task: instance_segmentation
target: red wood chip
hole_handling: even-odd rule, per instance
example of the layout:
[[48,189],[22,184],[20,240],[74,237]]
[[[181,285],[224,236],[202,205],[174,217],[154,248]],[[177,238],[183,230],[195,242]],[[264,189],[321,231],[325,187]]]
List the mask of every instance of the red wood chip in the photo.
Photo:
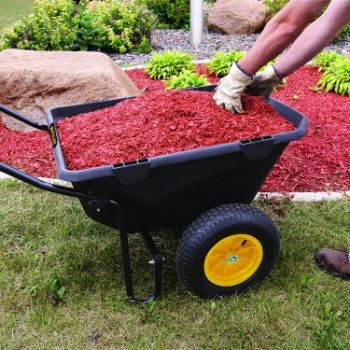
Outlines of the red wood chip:
[[134,99],[124,101],[112,107],[72,117],[59,123],[59,132],[69,169],[77,170],[135,160],[187,150],[261,136],[269,135],[293,129],[293,125],[282,117],[268,104],[260,97],[244,96],[243,101],[245,113],[237,115],[220,108],[212,101],[212,93],[195,91],[181,91],[156,91],[142,95]]
[[301,140],[291,143],[270,175],[262,190],[269,191],[337,191],[350,189],[350,139],[349,135],[350,125],[350,96],[344,96],[333,93],[327,93],[323,91],[316,92],[311,89],[315,86],[321,76],[314,67],[305,67],[288,77],[286,86],[275,93],[273,97],[282,101],[306,115],[311,120],[308,135]]

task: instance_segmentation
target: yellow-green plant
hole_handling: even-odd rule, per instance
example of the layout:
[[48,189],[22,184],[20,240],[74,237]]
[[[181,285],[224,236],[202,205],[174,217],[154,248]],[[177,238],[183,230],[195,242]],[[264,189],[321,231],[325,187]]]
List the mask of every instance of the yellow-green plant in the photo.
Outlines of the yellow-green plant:
[[275,14],[283,8],[288,2],[288,0],[265,0],[264,2],[268,7],[273,15],[274,14]]
[[91,1],[81,0],[78,6],[73,0],[35,0],[33,4],[33,14],[23,18],[10,27],[0,32],[0,50],[8,48],[16,48],[38,50],[63,50],[78,49],[82,50],[93,49],[97,47],[107,51],[121,53],[132,51],[151,52],[150,37],[156,23],[156,16],[149,11],[145,5],[140,4],[138,0],[130,0],[126,1],[118,0]]
[[185,70],[177,76],[173,76],[171,79],[163,81],[168,85],[166,90],[177,89],[192,87],[196,87],[200,86],[209,85],[209,82],[206,76],[202,75],[199,75],[193,71]]
[[317,55],[312,62],[312,64],[318,67],[318,71],[324,71],[334,63],[338,61],[343,59],[343,56],[338,54],[335,50],[334,50],[326,52],[322,52]]
[[13,48],[40,50],[67,50],[71,48],[77,36],[72,28],[74,26],[73,19],[76,15],[75,10],[76,6],[72,0],[35,0],[33,6],[33,13],[28,16],[23,18],[10,27],[3,30],[0,35],[0,49]]
[[151,78],[156,79],[163,79],[170,78],[179,74],[186,70],[190,71],[194,71],[195,66],[192,62],[193,56],[189,55],[184,52],[174,50],[170,51],[166,51],[163,53],[154,53],[152,59],[147,65],[145,70]]
[[350,95],[350,58],[343,58],[343,59],[333,62],[324,72],[318,83],[318,85],[322,88],[327,92],[332,91],[344,95]]
[[98,19],[96,23],[101,29],[98,34],[98,41],[101,42],[103,47],[111,51],[116,52],[123,53],[134,50],[138,51],[149,52],[151,48],[150,41],[151,33],[156,24],[156,16],[149,11],[145,5],[141,4],[138,0],[119,1],[113,0],[105,0],[103,1],[92,1],[87,7],[87,13],[96,16]]
[[237,51],[232,50],[228,54],[221,52],[216,52],[214,57],[208,64],[211,73],[215,73],[217,77],[222,77],[228,74],[230,69],[232,65],[235,61],[238,61],[243,58],[246,53],[245,51]]

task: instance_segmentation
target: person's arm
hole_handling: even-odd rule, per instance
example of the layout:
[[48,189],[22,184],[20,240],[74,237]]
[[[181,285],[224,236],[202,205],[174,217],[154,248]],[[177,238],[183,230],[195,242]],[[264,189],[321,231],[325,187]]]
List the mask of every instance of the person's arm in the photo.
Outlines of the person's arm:
[[333,0],[323,15],[305,29],[304,31],[297,39],[291,47],[274,65],[277,71],[283,76],[287,76],[308,62],[334,39],[343,26],[350,22],[350,0]]
[[240,67],[246,72],[252,75],[258,71],[263,66],[283,52],[302,32],[308,24],[312,22],[326,5],[328,4],[330,0],[292,0],[268,22],[263,31],[245,57],[239,63]]
[[292,0],[278,13],[272,19],[266,26],[251,50],[247,54],[239,63],[239,65],[234,64],[231,68],[230,73],[220,81],[213,99],[217,105],[230,111],[239,113],[243,112],[241,101],[240,97],[247,85],[251,83],[253,75],[264,65],[283,51],[304,29],[317,15],[326,4],[329,3],[329,0]]

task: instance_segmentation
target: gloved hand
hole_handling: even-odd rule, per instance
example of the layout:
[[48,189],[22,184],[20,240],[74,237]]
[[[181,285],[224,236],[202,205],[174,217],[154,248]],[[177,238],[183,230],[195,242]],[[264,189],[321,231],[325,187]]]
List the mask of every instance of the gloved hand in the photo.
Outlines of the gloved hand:
[[254,77],[251,83],[247,87],[246,91],[251,95],[258,96],[262,96],[266,98],[270,96],[273,91],[278,84],[282,83],[282,79],[276,72],[273,66],[271,64],[261,72],[257,73]]
[[241,113],[243,112],[241,101],[241,95],[252,80],[252,78],[239,69],[236,63],[232,65],[232,66],[228,75],[220,80],[215,93],[213,99],[218,106],[232,112]]

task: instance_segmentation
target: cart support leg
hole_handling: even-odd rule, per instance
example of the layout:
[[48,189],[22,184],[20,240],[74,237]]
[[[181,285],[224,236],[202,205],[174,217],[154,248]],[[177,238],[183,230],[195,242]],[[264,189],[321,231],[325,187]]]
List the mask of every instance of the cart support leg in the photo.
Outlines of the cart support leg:
[[150,262],[154,267],[154,294],[145,299],[139,299],[134,296],[131,262],[130,259],[130,252],[127,232],[120,229],[120,238],[122,254],[123,257],[124,275],[127,295],[130,300],[134,302],[142,304],[146,304],[157,299],[161,293],[161,269],[164,258],[160,254],[150,234],[146,232],[141,233],[141,235],[147,248],[152,260]]

